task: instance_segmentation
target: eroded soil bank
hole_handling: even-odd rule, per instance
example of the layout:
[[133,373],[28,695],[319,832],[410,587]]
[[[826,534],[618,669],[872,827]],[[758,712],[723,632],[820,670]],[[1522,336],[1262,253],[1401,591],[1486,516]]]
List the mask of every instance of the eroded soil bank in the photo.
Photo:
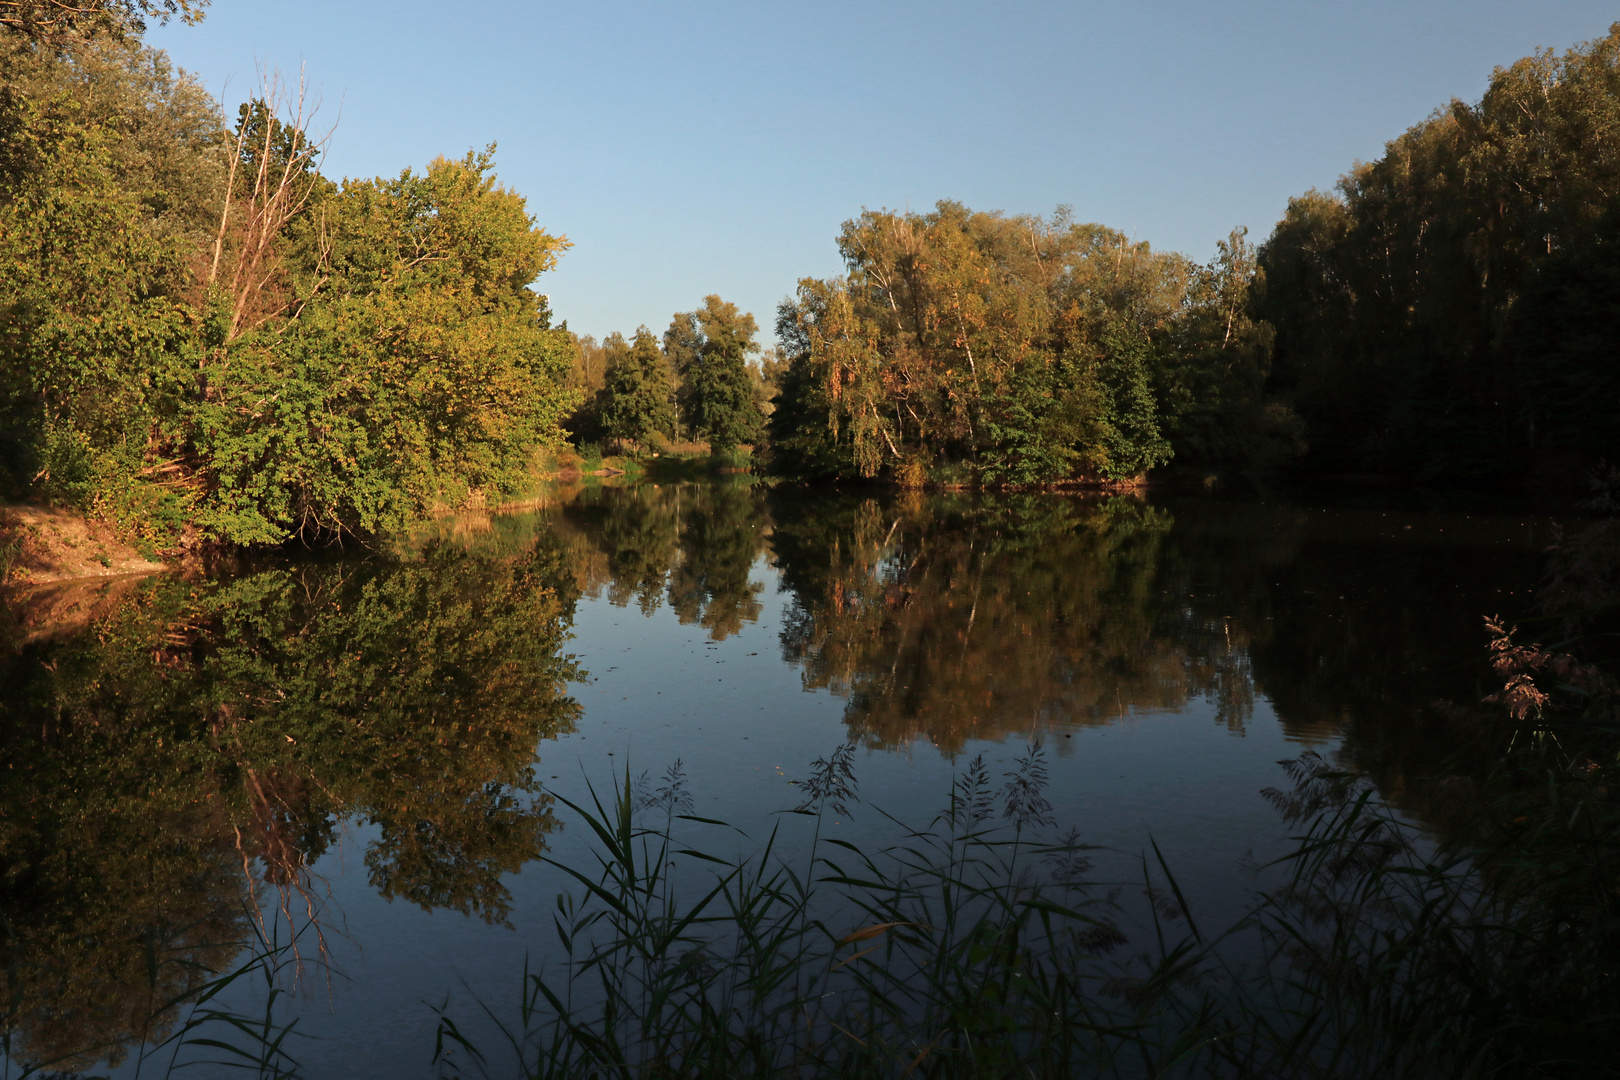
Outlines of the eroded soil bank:
[[69,510],[28,505],[13,505],[0,508],[0,583],[13,587],[156,572],[166,568],[162,563],[149,559],[119,539],[110,527]]

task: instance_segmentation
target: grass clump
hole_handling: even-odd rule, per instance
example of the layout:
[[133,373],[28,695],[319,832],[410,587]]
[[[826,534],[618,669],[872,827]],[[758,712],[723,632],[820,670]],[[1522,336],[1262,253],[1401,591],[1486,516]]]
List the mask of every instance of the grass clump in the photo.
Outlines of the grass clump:
[[[1165,1070],[1197,1045],[1165,1028],[1164,994],[1191,971],[1192,949],[1168,948],[1126,984],[1119,965],[1103,962],[1123,941],[1114,895],[1088,883],[1089,847],[1053,828],[1042,749],[1034,745],[998,787],[978,757],[955,783],[948,808],[925,828],[903,828],[899,842],[871,853],[822,833],[827,813],[847,816],[856,796],[851,747],[845,746],[813,765],[803,802],[786,816],[810,818],[811,832],[802,863],[783,856],[782,821],[752,855],[730,858],[715,854],[726,841],[695,847],[688,832],[736,837],[730,825],[693,815],[678,762],[657,790],[638,793],[627,772],[606,798],[593,791],[589,807],[568,803],[595,836],[597,865],[590,870],[554,863],[579,889],[559,898],[554,921],[562,953],[555,964],[525,974],[519,1020],[501,1027],[515,1062],[489,1075],[668,1077],[1095,1075]],[[492,1067],[484,1052],[447,1013],[440,1016],[440,1061],[447,1071]]]
[[[1614,870],[1620,829],[1608,790],[1547,756],[1556,740],[1515,746],[1512,770],[1544,768],[1539,790],[1501,772],[1482,782],[1466,825],[1438,840],[1378,801],[1371,783],[1308,752],[1285,765],[1293,784],[1266,793],[1297,832],[1285,857],[1265,868],[1246,916],[1212,934],[1195,922],[1175,876],[1151,840],[1137,880],[1110,887],[1092,875],[1094,849],[1056,828],[1046,796],[1043,752],[1034,745],[998,786],[978,757],[955,782],[947,809],[923,828],[894,822],[900,838],[875,852],[822,834],[826,813],[846,817],[857,793],[847,745],[814,765],[804,800],[747,856],[720,855],[741,834],[727,824],[693,815],[678,762],[655,791],[623,779],[575,810],[595,838],[595,867],[557,866],[574,884],[553,915],[560,952],[525,976],[516,1021],[485,1006],[512,1060],[494,1063],[490,1046],[441,1008],[437,1059],[444,1074],[537,1077],[1234,1077],[1241,1078],[1594,1077],[1620,1072],[1620,916]],[[790,858],[783,828],[795,816],[811,818],[807,849]]]

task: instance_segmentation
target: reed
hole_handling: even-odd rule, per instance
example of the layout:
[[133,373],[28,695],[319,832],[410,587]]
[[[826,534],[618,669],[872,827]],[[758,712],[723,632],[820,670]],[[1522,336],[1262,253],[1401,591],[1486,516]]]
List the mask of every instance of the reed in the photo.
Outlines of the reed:
[[1371,784],[1308,753],[1287,764],[1292,788],[1269,793],[1299,833],[1244,919],[1211,935],[1189,918],[1181,887],[1154,843],[1126,894],[1150,898],[1134,923],[1119,890],[1092,881],[1091,848],[1056,830],[1045,797],[1041,748],[1033,746],[998,786],[977,758],[955,782],[946,810],[923,828],[893,821],[898,840],[874,852],[821,834],[825,814],[846,815],[857,793],[847,746],[815,764],[796,814],[813,819],[806,846],[790,856],[779,825],[745,857],[720,855],[741,834],[727,824],[693,815],[678,765],[657,789],[638,790],[627,773],[573,810],[594,835],[595,867],[556,866],[574,884],[553,915],[560,952],[536,971],[526,966],[517,1018],[485,1007],[504,1044],[498,1057],[441,1010],[437,1058],[443,1075],[624,1078],[791,1077],[1579,1077],[1613,1075],[1620,1057],[1615,847],[1620,831],[1606,792],[1554,777],[1536,818],[1519,779],[1480,804],[1472,826],[1443,841],[1417,830],[1376,799]]
[[780,825],[742,858],[715,854],[738,833],[725,823],[693,815],[678,765],[658,790],[639,798],[627,771],[604,796],[593,788],[587,805],[567,803],[593,834],[598,853],[591,871],[555,863],[577,890],[559,898],[554,920],[561,955],[538,971],[526,970],[518,1021],[500,1024],[508,1051],[498,1068],[448,1014],[440,1016],[439,1061],[446,1071],[539,1077],[1044,1076],[1160,1074],[1199,1051],[1206,1035],[1165,1003],[1201,960],[1195,945],[1167,945],[1153,963],[1127,981],[1109,957],[1123,941],[1115,898],[1087,882],[1089,847],[1052,829],[1041,748],[1033,745],[997,789],[980,757],[957,779],[946,810],[924,828],[896,824],[899,840],[872,853],[821,833],[826,813],[846,815],[857,794],[847,745],[813,765],[804,803],[786,813],[812,819],[807,847],[795,858],[784,853]]

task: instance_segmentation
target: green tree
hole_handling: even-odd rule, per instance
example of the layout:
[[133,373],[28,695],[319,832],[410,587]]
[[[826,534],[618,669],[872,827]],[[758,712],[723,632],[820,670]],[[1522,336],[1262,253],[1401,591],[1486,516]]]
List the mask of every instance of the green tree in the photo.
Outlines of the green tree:
[[176,459],[183,455],[185,408],[192,396],[203,342],[189,300],[194,288],[187,261],[209,241],[227,163],[217,108],[194,82],[174,70],[161,53],[105,39],[54,51],[4,35],[0,40],[0,322],[0,478],[14,498],[27,490],[129,523],[179,522],[186,515],[187,489],[173,484]]
[[193,24],[202,21],[210,0],[0,0],[0,27],[29,39],[59,43],[65,38],[104,35],[120,41],[137,37],[146,30],[146,19],[155,19],[161,26],[177,13],[185,23]]
[[596,409],[604,436],[650,446],[657,437],[673,437],[675,421],[672,375],[667,361],[650,331],[645,326],[638,328],[633,343],[612,356]]
[[406,171],[394,180],[350,181],[320,204],[321,231],[290,257],[296,317],[234,341],[207,399],[195,406],[196,444],[216,479],[200,515],[205,527],[230,540],[273,542],[295,533],[364,534],[397,529],[432,507],[490,503],[525,488],[536,449],[561,442],[561,422],[575,399],[563,388],[575,349],[566,331],[551,328],[544,300],[527,287],[568,244],[535,226],[521,197],[497,185],[487,151],[456,161],[437,159],[422,175]]
[[[1364,468],[1451,480],[1508,478],[1581,445],[1589,455],[1602,440],[1610,409],[1561,411],[1551,400],[1567,398],[1568,377],[1538,382],[1544,351],[1528,327],[1548,325],[1545,304],[1556,303],[1544,284],[1587,258],[1604,263],[1602,234],[1620,179],[1620,23],[1605,36],[1558,55],[1548,49],[1497,70],[1477,103],[1454,100],[1386,145],[1383,155],[1341,177],[1336,195],[1313,192],[1294,200],[1258,255],[1266,286],[1259,313],[1277,328],[1272,393],[1292,399],[1309,426],[1312,459],[1320,466]],[[1589,353],[1580,364],[1600,382],[1608,360]]]
[[107,517],[156,546],[168,546],[194,525],[199,539],[275,544],[293,535],[376,535],[443,508],[498,502],[531,486],[539,452],[561,440],[560,422],[578,398],[566,384],[573,349],[567,331],[551,328],[548,303],[528,287],[569,245],[536,226],[521,196],[496,184],[490,153],[432,162],[425,173],[336,185],[319,175],[299,96],[277,93],[274,79],[229,133],[214,102],[159,53],[107,34],[42,45],[7,31],[0,35],[0,475],[8,497],[36,494]]
[[751,314],[740,312],[735,305],[711,293],[697,311],[677,315],[665,336],[666,348],[682,376],[681,401],[689,431],[708,441],[714,454],[728,454],[740,444],[757,442],[763,434],[764,419],[749,370],[748,356],[759,351],[756,322]]
[[1197,269],[1184,257],[1159,253],[1101,226],[1075,224],[1064,207],[1050,219],[974,212],[956,203],[942,202],[929,215],[869,211],[845,224],[838,243],[848,272],[842,280],[801,280],[797,296],[779,310],[777,330],[786,361],[772,423],[774,466],[791,475],[887,475],[907,485],[926,481],[1027,485],[1071,481],[1129,483],[1170,457],[1151,376],[1161,363],[1158,342],[1186,323]]

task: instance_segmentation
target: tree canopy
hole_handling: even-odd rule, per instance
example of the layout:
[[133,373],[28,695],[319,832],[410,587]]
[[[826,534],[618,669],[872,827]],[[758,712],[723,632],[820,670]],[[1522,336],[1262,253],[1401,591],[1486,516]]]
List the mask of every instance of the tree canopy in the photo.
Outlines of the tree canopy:
[[331,181],[323,176],[302,95],[268,81],[231,130],[208,95],[157,52],[109,35],[47,46],[7,31],[0,40],[0,482],[12,497],[33,493],[108,516],[157,547],[169,546],[187,530],[202,539],[274,543],[291,536],[376,535],[439,508],[496,503],[533,484],[538,454],[562,439],[560,423],[578,399],[567,383],[573,344],[530,285],[569,245],[534,222],[522,197],[495,180],[492,148],[389,178]]
[[[771,426],[778,467],[797,475],[891,475],[902,482],[949,481],[1027,485],[1072,480],[1128,482],[1170,459],[1174,425],[1197,399],[1205,424],[1221,399],[1194,398],[1201,385],[1243,381],[1238,376],[1194,373],[1227,349],[1247,349],[1263,368],[1267,348],[1246,317],[1247,265],[1228,265],[1224,277],[1099,225],[1076,224],[1064,208],[1050,219],[979,212],[945,201],[928,214],[869,211],[845,224],[838,243],[848,274],[835,280],[804,279],[778,313],[777,331],[789,360]],[[1191,323],[1211,327],[1228,308],[1227,331],[1218,346],[1192,342]],[[1238,237],[1230,261],[1248,252]]]
[[58,41],[71,36],[85,37],[103,35],[122,40],[138,36],[145,31],[148,18],[164,24],[177,14],[186,23],[202,21],[210,0],[0,0],[0,26],[33,40]]
[[652,446],[656,440],[672,438],[676,424],[673,377],[669,364],[650,331],[644,326],[637,329],[633,342],[626,347],[618,335],[619,348],[610,352],[604,387],[597,408],[599,424],[607,437]]
[[665,336],[665,347],[682,380],[680,398],[687,430],[709,442],[712,452],[725,455],[741,444],[757,442],[763,434],[763,416],[755,396],[748,358],[761,350],[755,339],[759,329],[752,314],[740,312],[736,305],[712,294],[704,298],[704,307],[690,313],[677,314]]
[[1496,70],[1478,103],[1454,100],[1386,145],[1384,155],[1345,174],[1334,193],[1312,191],[1294,199],[1259,254],[1267,286],[1260,313],[1276,327],[1275,393],[1294,400],[1311,427],[1312,458],[1319,467],[1357,467],[1449,480],[1520,476],[1538,460],[1611,456],[1619,449],[1613,417],[1620,413],[1613,333],[1600,330],[1620,317],[1615,290],[1615,192],[1620,189],[1620,23],[1604,37],[1559,54],[1547,49]]

